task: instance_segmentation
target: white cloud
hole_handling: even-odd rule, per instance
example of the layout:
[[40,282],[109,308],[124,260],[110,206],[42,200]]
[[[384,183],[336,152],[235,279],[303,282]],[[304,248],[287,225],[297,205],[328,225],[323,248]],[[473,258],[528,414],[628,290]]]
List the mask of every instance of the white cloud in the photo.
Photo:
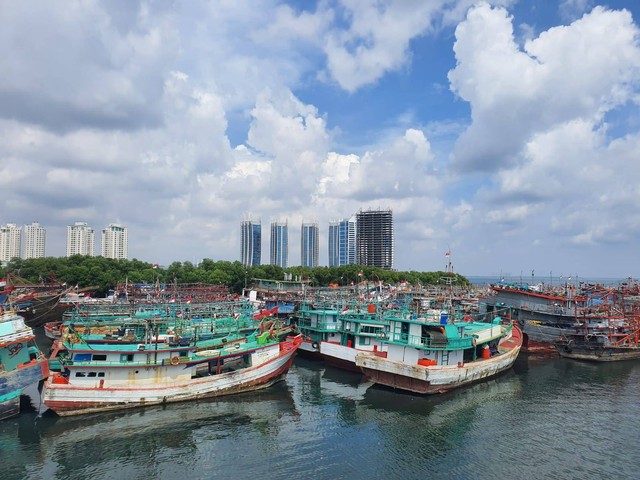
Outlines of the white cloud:
[[[162,2],[76,3],[54,2],[6,3],[0,18],[0,71],[9,74],[0,76],[0,183],[6,210],[1,223],[39,221],[48,228],[47,254],[62,255],[65,225],[82,219],[98,229],[115,220],[130,227],[131,256],[163,263],[187,258],[238,259],[239,220],[245,213],[260,218],[265,226],[273,218],[288,219],[291,230],[290,264],[298,263],[297,229],[302,220],[320,221],[322,238],[328,221],[369,208],[392,208],[396,224],[396,266],[406,269],[440,267],[444,246],[449,246],[466,267],[482,270],[497,252],[519,265],[527,249],[567,253],[561,248],[595,247],[610,242],[634,242],[640,234],[637,201],[640,196],[638,94],[638,30],[629,13],[599,8],[570,24],[536,34],[534,28],[521,27],[527,41],[514,39],[512,19],[506,10],[467,0],[424,2],[334,0],[291,6],[278,1],[188,2],[179,6]],[[463,107],[449,114],[451,92],[433,89],[434,79],[421,77],[429,65],[414,68],[414,61],[430,62],[429,53],[415,48],[446,45],[452,27],[465,18],[456,31],[456,68],[450,72],[451,90],[471,107],[472,119]],[[383,88],[399,76],[384,76],[400,70],[412,95],[396,95]],[[387,101],[401,104],[392,115],[375,117]],[[459,135],[452,166],[447,163],[451,145]],[[449,47],[437,58],[453,61]]]
[[[451,1],[447,0],[433,0],[426,2],[407,2],[400,0],[373,1],[369,0],[341,0],[336,16],[342,16],[347,26],[343,29],[333,29],[327,33],[324,48],[327,58],[327,64],[330,75],[341,87],[349,92],[353,92],[362,87],[377,82],[385,73],[408,67],[411,60],[410,41],[417,37],[437,32],[443,26],[457,23],[474,0]],[[510,0],[495,2],[501,4],[510,4]]]
[[631,99],[639,77],[640,51],[636,42],[638,30],[627,11],[610,11],[600,7],[569,26],[552,28],[535,39],[525,42],[524,51],[520,50],[513,37],[511,19],[503,8],[491,8],[486,2],[470,10],[466,20],[457,27],[455,49],[458,65],[449,74],[452,90],[471,105],[473,123],[459,139],[454,152],[454,161],[461,169],[490,170],[516,162],[518,153],[534,135],[573,120],[583,119],[596,124],[602,120],[603,114],[622,105]]

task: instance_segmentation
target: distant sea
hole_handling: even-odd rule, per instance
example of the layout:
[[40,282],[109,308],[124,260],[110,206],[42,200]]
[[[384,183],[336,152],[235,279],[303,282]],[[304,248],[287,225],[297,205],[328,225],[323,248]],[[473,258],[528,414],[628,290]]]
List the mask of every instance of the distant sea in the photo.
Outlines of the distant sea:
[[[541,284],[556,286],[568,284],[577,286],[581,283],[592,284],[601,284],[607,286],[617,286],[629,281],[629,277],[620,277],[616,278],[606,277],[595,277],[565,276],[561,277],[557,276],[530,275],[514,276],[508,276],[465,276],[473,285],[482,286],[499,283],[535,285]],[[632,280],[637,282],[637,277]]]

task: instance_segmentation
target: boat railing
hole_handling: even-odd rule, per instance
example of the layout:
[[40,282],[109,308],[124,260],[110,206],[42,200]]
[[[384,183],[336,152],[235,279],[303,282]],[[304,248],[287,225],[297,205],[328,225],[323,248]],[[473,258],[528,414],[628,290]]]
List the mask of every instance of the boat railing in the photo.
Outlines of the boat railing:
[[[66,359],[62,362],[63,366],[88,367],[94,367],[98,368],[103,367],[120,367],[125,366],[127,367],[142,366],[170,365],[174,366],[192,359],[189,357],[183,357],[175,356],[167,358],[167,357],[155,359],[156,358],[149,358],[143,361],[99,361],[91,360],[83,361]],[[146,353],[153,353],[153,350],[150,350]],[[173,358],[178,358],[178,360],[173,360]],[[154,357],[151,354],[150,357]]]
[[472,348],[474,337],[446,338],[439,339],[428,336],[411,335],[404,333],[391,333],[388,341],[391,343],[410,346],[427,350],[459,350]]

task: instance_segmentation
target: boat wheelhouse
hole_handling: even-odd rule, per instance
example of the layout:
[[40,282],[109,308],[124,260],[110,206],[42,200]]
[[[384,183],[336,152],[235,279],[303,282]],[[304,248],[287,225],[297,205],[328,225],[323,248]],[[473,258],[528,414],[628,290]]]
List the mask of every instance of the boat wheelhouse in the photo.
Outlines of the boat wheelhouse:
[[390,324],[382,319],[379,305],[371,303],[367,305],[352,305],[346,308],[338,315],[337,330],[330,333],[327,339],[319,342],[319,352],[327,364],[351,371],[362,372],[355,362],[356,355],[360,352],[374,352],[386,350],[386,346],[381,340],[386,337]]

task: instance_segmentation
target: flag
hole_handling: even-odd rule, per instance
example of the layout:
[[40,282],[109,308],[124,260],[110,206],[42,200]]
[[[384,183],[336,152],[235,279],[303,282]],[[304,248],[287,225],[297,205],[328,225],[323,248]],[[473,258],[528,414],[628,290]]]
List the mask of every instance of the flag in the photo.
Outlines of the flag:
[[158,268],[158,264],[153,264],[152,267],[152,269],[156,269]]
[[0,287],[2,287],[6,286],[6,278],[2,278],[1,280],[0,278]]
[[448,250],[445,254],[445,257],[450,257],[450,253]]
[[363,276],[363,272],[361,270],[359,273],[358,271],[358,276]]

